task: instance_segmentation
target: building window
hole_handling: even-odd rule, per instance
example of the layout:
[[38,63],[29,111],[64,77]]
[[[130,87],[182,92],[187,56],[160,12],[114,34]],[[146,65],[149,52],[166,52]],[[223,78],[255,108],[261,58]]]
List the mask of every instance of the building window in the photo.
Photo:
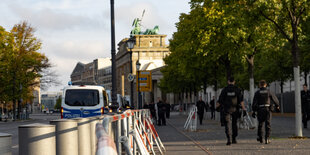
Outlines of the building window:
[[152,47],[153,45],[152,41],[149,41],[149,47]]

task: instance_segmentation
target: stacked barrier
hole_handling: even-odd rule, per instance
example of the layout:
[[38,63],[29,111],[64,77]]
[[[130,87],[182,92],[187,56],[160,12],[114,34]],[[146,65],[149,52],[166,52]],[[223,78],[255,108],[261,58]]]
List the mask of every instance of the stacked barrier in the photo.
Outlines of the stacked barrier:
[[[152,122],[149,110],[128,110],[121,114],[110,116],[104,117],[102,124],[97,124],[96,129],[96,134],[98,139],[105,139],[105,135],[100,133],[107,133],[112,140],[114,136],[115,146],[117,154],[122,154],[122,151],[125,151],[129,155],[138,153],[145,155],[152,154],[156,154],[155,148],[157,148],[160,154],[164,154],[165,149],[158,135]],[[98,140],[97,155],[100,155],[101,150],[104,150],[104,147],[113,148],[113,146],[103,145],[102,146]],[[114,126],[114,132],[107,132],[111,126]]]
[[189,127],[190,131],[196,131],[197,129],[197,115],[198,117],[197,112],[197,107],[195,106],[193,107],[192,107],[189,114],[185,124],[184,127],[184,128],[186,131]]
[[64,155],[80,155],[84,154],[99,155],[107,154],[112,155],[121,154],[124,152],[129,155],[133,155],[140,154],[145,155],[158,153],[163,154],[165,153],[165,149],[158,135],[152,122],[149,110],[144,109],[142,110],[128,110],[120,114],[109,114],[101,116],[86,118],[64,119],[50,121],[51,125],[43,124],[32,124],[19,126],[19,154],[29,154],[33,155],[37,154]]

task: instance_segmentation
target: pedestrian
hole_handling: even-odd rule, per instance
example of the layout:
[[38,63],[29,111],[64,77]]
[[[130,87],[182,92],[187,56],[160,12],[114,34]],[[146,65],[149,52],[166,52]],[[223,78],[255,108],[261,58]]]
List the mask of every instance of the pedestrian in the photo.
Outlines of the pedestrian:
[[153,101],[149,104],[149,107],[148,107],[150,111],[152,119],[158,120],[156,118],[156,114],[155,105]]
[[210,106],[211,116],[211,120],[214,119],[215,121],[215,97],[213,96],[212,100],[210,102]]
[[276,108],[279,109],[279,102],[277,98],[271,91],[266,88],[267,84],[265,80],[261,80],[259,83],[260,89],[255,93],[252,106],[253,113],[252,115],[255,119],[256,115],[256,111],[257,113],[258,126],[257,133],[257,140],[261,143],[263,143],[262,134],[262,128],[264,124],[265,126],[265,144],[271,143],[270,142],[270,138],[269,140],[271,129],[271,112],[274,111],[274,105],[272,104],[275,104]]
[[301,94],[302,110],[302,120],[304,128],[307,128],[307,122],[310,118],[310,104],[309,106],[310,102],[310,93],[307,88],[307,84],[304,84],[303,87],[303,91],[302,89]]
[[233,77],[228,78],[228,86],[227,86],[222,90],[220,95],[219,98],[219,103],[223,108],[224,121],[226,137],[227,137],[227,141],[226,145],[231,145],[231,143],[235,144],[237,143],[236,138],[238,135],[238,133],[237,120],[240,113],[239,111],[240,107],[245,111],[245,109],[243,101],[243,97],[240,89],[236,86],[235,85],[235,81]]
[[167,98],[165,102],[166,112],[166,118],[169,119],[170,118],[170,114],[171,106],[169,102],[167,102]]
[[164,125],[166,125],[166,121],[165,116],[166,108],[164,104],[160,99],[158,96],[157,108],[158,110],[158,124],[159,126]]
[[197,113],[199,117],[200,125],[202,125],[203,118],[204,114],[204,111],[206,107],[205,103],[202,99],[202,96],[200,96],[199,101],[198,100],[196,104],[197,108]]

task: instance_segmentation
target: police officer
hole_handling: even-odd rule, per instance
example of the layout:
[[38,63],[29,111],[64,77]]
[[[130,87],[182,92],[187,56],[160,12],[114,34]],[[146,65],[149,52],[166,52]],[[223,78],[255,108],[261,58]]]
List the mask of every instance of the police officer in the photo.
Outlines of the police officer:
[[[239,114],[239,109],[241,106],[244,111],[245,109],[243,101],[243,97],[241,91],[238,87],[234,85],[235,81],[233,77],[230,77],[228,81],[228,86],[223,89],[219,97],[219,105],[217,106],[222,106],[223,108],[224,119],[225,131],[227,139],[227,141],[226,145],[230,145],[231,143],[235,144],[237,143],[236,138],[238,135],[237,120],[240,113]],[[231,132],[231,128],[232,130],[232,135]]]
[[206,108],[205,102],[202,100],[202,96],[200,96],[199,102],[198,100],[196,104],[197,108],[197,113],[199,117],[200,125],[202,125],[203,118],[204,114],[204,111]]
[[[258,126],[257,135],[257,141],[260,141],[258,142],[263,143],[262,134],[262,128],[264,122],[265,124],[265,142],[266,144],[270,143],[269,136],[270,136],[271,128],[271,112],[273,111],[274,105],[271,103],[274,103],[277,109],[279,109],[279,102],[276,96],[272,93],[266,88],[267,84],[265,80],[261,80],[259,83],[260,89],[255,93],[252,106],[253,114],[254,119],[257,111]],[[273,102],[271,102],[272,99]]]
[[305,129],[306,127],[307,129],[307,121],[309,120],[310,116],[310,109],[309,111],[310,105],[309,106],[310,102],[310,93],[307,88],[307,86],[305,83],[303,86],[303,91],[301,91],[301,95],[302,107],[302,121]]

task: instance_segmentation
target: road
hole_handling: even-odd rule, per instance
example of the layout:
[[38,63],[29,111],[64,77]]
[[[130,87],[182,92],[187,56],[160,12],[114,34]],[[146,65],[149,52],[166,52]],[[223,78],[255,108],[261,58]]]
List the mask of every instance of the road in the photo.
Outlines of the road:
[[[310,139],[291,139],[295,132],[295,122],[294,116],[277,115],[273,116],[272,125],[271,144],[261,144],[256,141],[256,129],[252,130],[244,130],[246,129],[239,130],[238,143],[230,146],[226,146],[226,139],[223,128],[218,121],[212,120],[209,117],[203,121],[203,125],[198,125],[196,133],[184,130],[183,127],[188,116],[180,114],[177,112],[173,112],[168,120],[166,126],[156,126],[156,129],[167,151],[165,155],[184,155],[193,154],[197,155],[204,154],[220,154],[218,155],[227,154],[259,154],[285,154],[289,155],[294,154],[310,154]],[[59,119],[61,115],[57,114],[50,115],[42,114],[33,114],[35,115],[30,115],[31,119],[26,121],[6,122],[0,122],[0,132],[12,134],[12,151],[13,155],[18,155],[18,126],[33,123],[44,123],[48,124],[50,120]],[[303,135],[310,138],[310,129],[303,129]]]
[[18,155],[18,126],[23,125],[35,123],[44,123],[49,124],[49,121],[52,120],[58,119],[60,118],[60,114],[48,114],[50,115],[44,114],[30,114],[30,118],[29,120],[19,121],[11,122],[13,121],[5,122],[0,122],[0,132],[3,133],[8,133],[12,135],[12,154],[14,155]]

